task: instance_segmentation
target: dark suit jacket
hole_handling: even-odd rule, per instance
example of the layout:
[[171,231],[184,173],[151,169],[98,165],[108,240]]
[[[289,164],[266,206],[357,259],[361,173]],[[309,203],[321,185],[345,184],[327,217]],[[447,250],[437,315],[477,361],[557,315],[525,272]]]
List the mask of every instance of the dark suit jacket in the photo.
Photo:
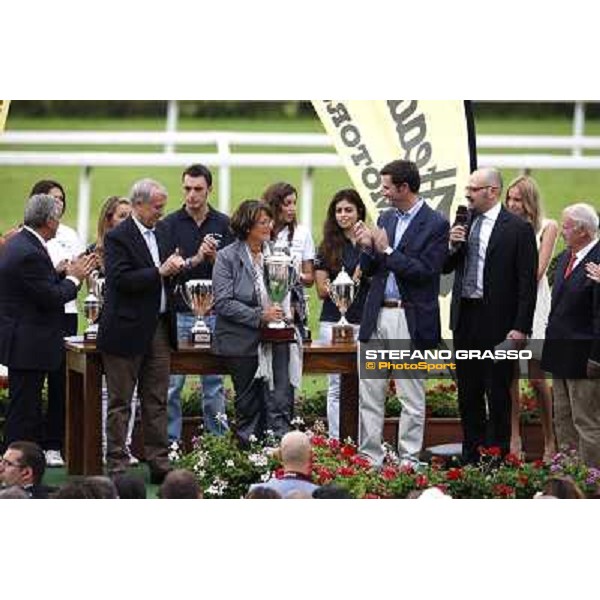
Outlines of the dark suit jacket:
[[[155,333],[159,317],[161,293],[161,278],[145,241],[133,219],[129,217],[114,229],[108,232],[105,239],[105,265],[106,277],[104,305],[99,323],[97,346],[101,351],[111,354],[128,357],[144,354],[149,348]],[[155,232],[161,262],[167,259],[175,250],[168,228],[162,222],[158,222]],[[164,279],[171,343],[176,348],[176,335],[175,316],[171,308],[173,289],[172,278]]]
[[14,369],[52,371],[60,366],[64,349],[63,332],[64,304],[76,297],[78,289],[72,281],[59,278],[47,252],[37,238],[27,230],[22,230],[6,244],[0,256],[0,362]]
[[569,278],[565,280],[564,275],[570,255],[570,251],[565,251],[558,260],[553,290],[551,307],[542,357],[542,365],[545,370],[560,378],[571,379],[586,378],[586,370],[588,358],[600,363],[600,285],[587,278],[584,267],[587,262],[600,262],[600,241],[576,267]]
[[[502,206],[490,237],[484,265],[484,294],[483,299],[486,328],[481,337],[496,345],[504,340],[509,331],[516,330],[529,334],[531,331],[537,296],[537,280],[538,254],[534,231],[530,224],[521,218],[510,213]],[[455,272],[451,311],[451,329],[456,332],[459,324],[461,298],[467,251],[466,243],[457,252],[449,254],[444,267],[444,273]]]
[[[359,335],[360,341],[367,342],[375,329],[383,301],[388,273],[393,272],[405,305],[405,314],[414,347],[421,349],[436,347],[440,340],[441,332],[439,306],[440,275],[447,253],[449,237],[449,223],[441,214],[424,204],[411,222],[398,247],[391,255],[363,253],[361,257],[361,267],[366,276],[372,276],[370,289],[365,304]],[[396,218],[396,210],[392,209],[383,213],[378,220],[378,226],[386,229],[390,245],[394,245]]]

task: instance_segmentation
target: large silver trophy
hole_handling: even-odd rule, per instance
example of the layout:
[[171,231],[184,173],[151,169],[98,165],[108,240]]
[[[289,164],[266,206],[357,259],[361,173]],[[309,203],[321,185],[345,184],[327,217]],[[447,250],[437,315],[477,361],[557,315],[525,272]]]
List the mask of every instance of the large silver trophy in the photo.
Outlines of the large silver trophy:
[[[297,278],[297,274],[293,259],[290,255],[288,248],[276,242],[271,248],[271,253],[264,260],[264,273],[265,285],[269,298],[273,304],[283,305],[289,293],[291,287]],[[290,342],[295,340],[295,328],[286,324],[284,320],[269,323],[267,327],[262,329],[261,337],[264,342]]]
[[96,342],[98,333],[98,321],[104,300],[104,296],[105,278],[100,276],[99,271],[93,271],[89,278],[90,282],[89,292],[84,301],[84,314],[88,322],[88,326],[84,333],[84,342]]
[[204,318],[211,309],[213,305],[214,299],[212,280],[190,280],[180,287],[182,297],[187,305],[197,318],[190,332],[190,342],[196,347],[207,347],[211,345],[212,338],[212,334],[210,329],[204,320]]
[[347,320],[345,315],[352,304],[356,294],[357,284],[342,267],[341,271],[337,276],[334,281],[329,283],[329,293],[332,300],[340,312],[341,318],[339,322],[332,327],[332,344],[350,343],[354,343],[354,328]]

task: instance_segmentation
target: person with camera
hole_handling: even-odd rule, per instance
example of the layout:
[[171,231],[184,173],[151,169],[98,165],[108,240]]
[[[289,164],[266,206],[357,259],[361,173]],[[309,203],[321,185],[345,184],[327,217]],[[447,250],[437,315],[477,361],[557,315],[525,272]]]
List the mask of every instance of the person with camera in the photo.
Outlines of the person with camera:
[[[167,216],[164,221],[170,228],[172,236],[182,256],[187,257],[184,269],[178,279],[178,284],[183,285],[190,280],[211,280],[217,251],[230,243],[233,239],[229,226],[229,218],[209,205],[208,201],[212,188],[212,174],[208,168],[200,164],[195,164],[185,169],[182,175],[182,183],[184,203],[181,208]],[[225,416],[225,398],[222,374],[201,375],[204,428],[206,432],[221,436],[228,428]],[[170,376],[168,399],[169,441],[176,442],[180,441],[182,426],[181,394],[186,379],[185,375],[175,374]],[[179,292],[175,295],[175,307],[177,314],[177,333],[179,342],[187,340],[195,321],[195,317]],[[214,330],[215,316],[210,314],[205,319],[209,327]]]

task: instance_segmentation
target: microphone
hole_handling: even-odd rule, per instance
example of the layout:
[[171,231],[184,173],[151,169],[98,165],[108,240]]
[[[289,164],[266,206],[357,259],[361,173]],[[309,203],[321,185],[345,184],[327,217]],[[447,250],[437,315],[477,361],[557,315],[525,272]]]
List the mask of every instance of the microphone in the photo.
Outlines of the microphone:
[[[455,220],[453,227],[460,226],[464,227],[466,231],[465,238],[466,240],[468,237],[468,225],[469,217],[468,208],[463,205],[458,205]],[[453,243],[454,248],[461,248],[466,242],[465,241],[461,242]]]
[[459,226],[467,227],[468,219],[468,209],[465,205],[460,205],[457,209],[455,221],[453,226]]

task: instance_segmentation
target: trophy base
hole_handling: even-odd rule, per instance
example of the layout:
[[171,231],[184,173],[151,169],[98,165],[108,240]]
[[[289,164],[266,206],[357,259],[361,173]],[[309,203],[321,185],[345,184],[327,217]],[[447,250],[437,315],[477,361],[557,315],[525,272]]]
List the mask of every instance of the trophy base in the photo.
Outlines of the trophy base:
[[86,343],[91,344],[95,344],[97,340],[98,334],[98,330],[97,328],[89,330],[86,330],[83,335],[83,340],[84,344]]
[[332,328],[331,338],[332,344],[349,344],[354,343],[354,328],[349,325],[337,325]]
[[291,327],[276,328],[264,327],[261,330],[260,338],[262,342],[273,343],[288,343],[295,342],[295,328]]
[[195,347],[210,347],[212,340],[212,334],[210,330],[201,330],[199,331],[194,331],[190,332],[190,343]]

